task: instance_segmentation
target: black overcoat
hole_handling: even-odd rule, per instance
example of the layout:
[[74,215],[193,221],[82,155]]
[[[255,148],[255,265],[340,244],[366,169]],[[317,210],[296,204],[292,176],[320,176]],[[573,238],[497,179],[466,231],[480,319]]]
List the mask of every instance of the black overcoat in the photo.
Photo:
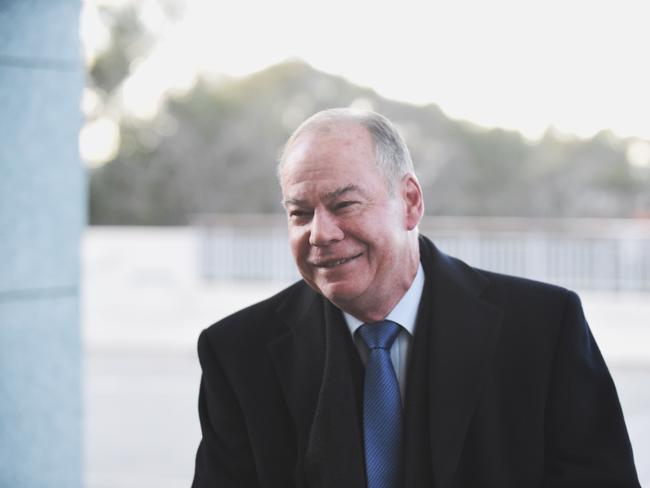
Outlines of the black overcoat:
[[[419,237],[425,282],[408,369],[405,409],[404,487],[466,488],[563,488],[639,488],[630,445],[614,384],[586,322],[577,295],[565,288],[479,270],[438,251],[427,238]],[[207,328],[200,336],[198,350],[203,373],[199,398],[202,440],[198,448],[193,488],[270,487],[365,488],[360,405],[363,369],[340,311],[301,281],[272,297],[236,313]]]

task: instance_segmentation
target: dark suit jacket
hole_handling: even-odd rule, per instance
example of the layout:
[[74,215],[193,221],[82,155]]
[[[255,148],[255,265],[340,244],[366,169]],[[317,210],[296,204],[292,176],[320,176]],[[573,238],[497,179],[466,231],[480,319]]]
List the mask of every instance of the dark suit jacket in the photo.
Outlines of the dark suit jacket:
[[[639,487],[624,421],[613,383],[583,316],[578,296],[563,288],[474,269],[438,251],[428,239],[419,238],[426,280],[409,362],[405,408],[405,488],[523,487]],[[201,333],[198,350],[203,372],[200,391],[199,410],[203,437],[197,453],[194,487],[365,487],[361,421],[361,392],[363,369],[340,311],[301,281],[270,298],[224,319]]]

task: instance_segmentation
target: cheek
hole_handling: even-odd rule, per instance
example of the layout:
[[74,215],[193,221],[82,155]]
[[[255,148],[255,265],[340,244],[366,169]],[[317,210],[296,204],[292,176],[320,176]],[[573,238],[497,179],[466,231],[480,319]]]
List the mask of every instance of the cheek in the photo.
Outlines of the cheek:
[[395,249],[397,244],[392,235],[388,234],[382,234],[380,229],[369,244],[369,257],[372,265],[376,268],[383,268],[387,266],[391,266],[394,262],[396,258],[396,253]]
[[295,229],[289,229],[289,243],[293,257],[298,262],[302,260],[306,259],[309,252],[309,246],[306,232],[301,232]]

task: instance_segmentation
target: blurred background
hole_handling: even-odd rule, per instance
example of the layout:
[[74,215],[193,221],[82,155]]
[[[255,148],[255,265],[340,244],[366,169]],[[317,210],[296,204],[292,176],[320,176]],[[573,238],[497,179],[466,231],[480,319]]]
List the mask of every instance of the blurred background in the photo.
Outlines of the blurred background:
[[556,283],[579,291],[588,319],[619,390],[642,484],[650,484],[650,122],[647,7],[641,2],[473,1],[403,2],[398,6],[378,2],[222,2],[167,0],[9,0],[0,3],[0,216],[4,262],[0,276],[0,486],[117,488],[190,486],[199,434],[197,403],[200,372],[194,346],[200,331],[223,316],[271,294],[297,279],[288,248],[274,164],[283,143],[302,120],[320,109],[339,106],[370,108],[388,116],[400,128],[409,146],[425,195],[426,215],[420,230],[445,251],[480,267]]

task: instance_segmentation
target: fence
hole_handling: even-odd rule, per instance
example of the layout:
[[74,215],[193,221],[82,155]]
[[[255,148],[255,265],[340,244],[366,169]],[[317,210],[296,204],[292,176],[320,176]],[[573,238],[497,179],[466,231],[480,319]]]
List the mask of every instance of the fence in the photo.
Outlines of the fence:
[[[598,219],[531,219],[509,218],[425,217],[420,226],[421,233],[431,238],[442,251],[460,258],[476,267],[551,282],[572,288],[602,290],[650,291],[650,220]],[[261,280],[290,281],[299,278],[287,242],[286,224],[283,216],[235,215],[208,215],[196,219],[199,242],[199,258],[202,277],[207,280]]]

